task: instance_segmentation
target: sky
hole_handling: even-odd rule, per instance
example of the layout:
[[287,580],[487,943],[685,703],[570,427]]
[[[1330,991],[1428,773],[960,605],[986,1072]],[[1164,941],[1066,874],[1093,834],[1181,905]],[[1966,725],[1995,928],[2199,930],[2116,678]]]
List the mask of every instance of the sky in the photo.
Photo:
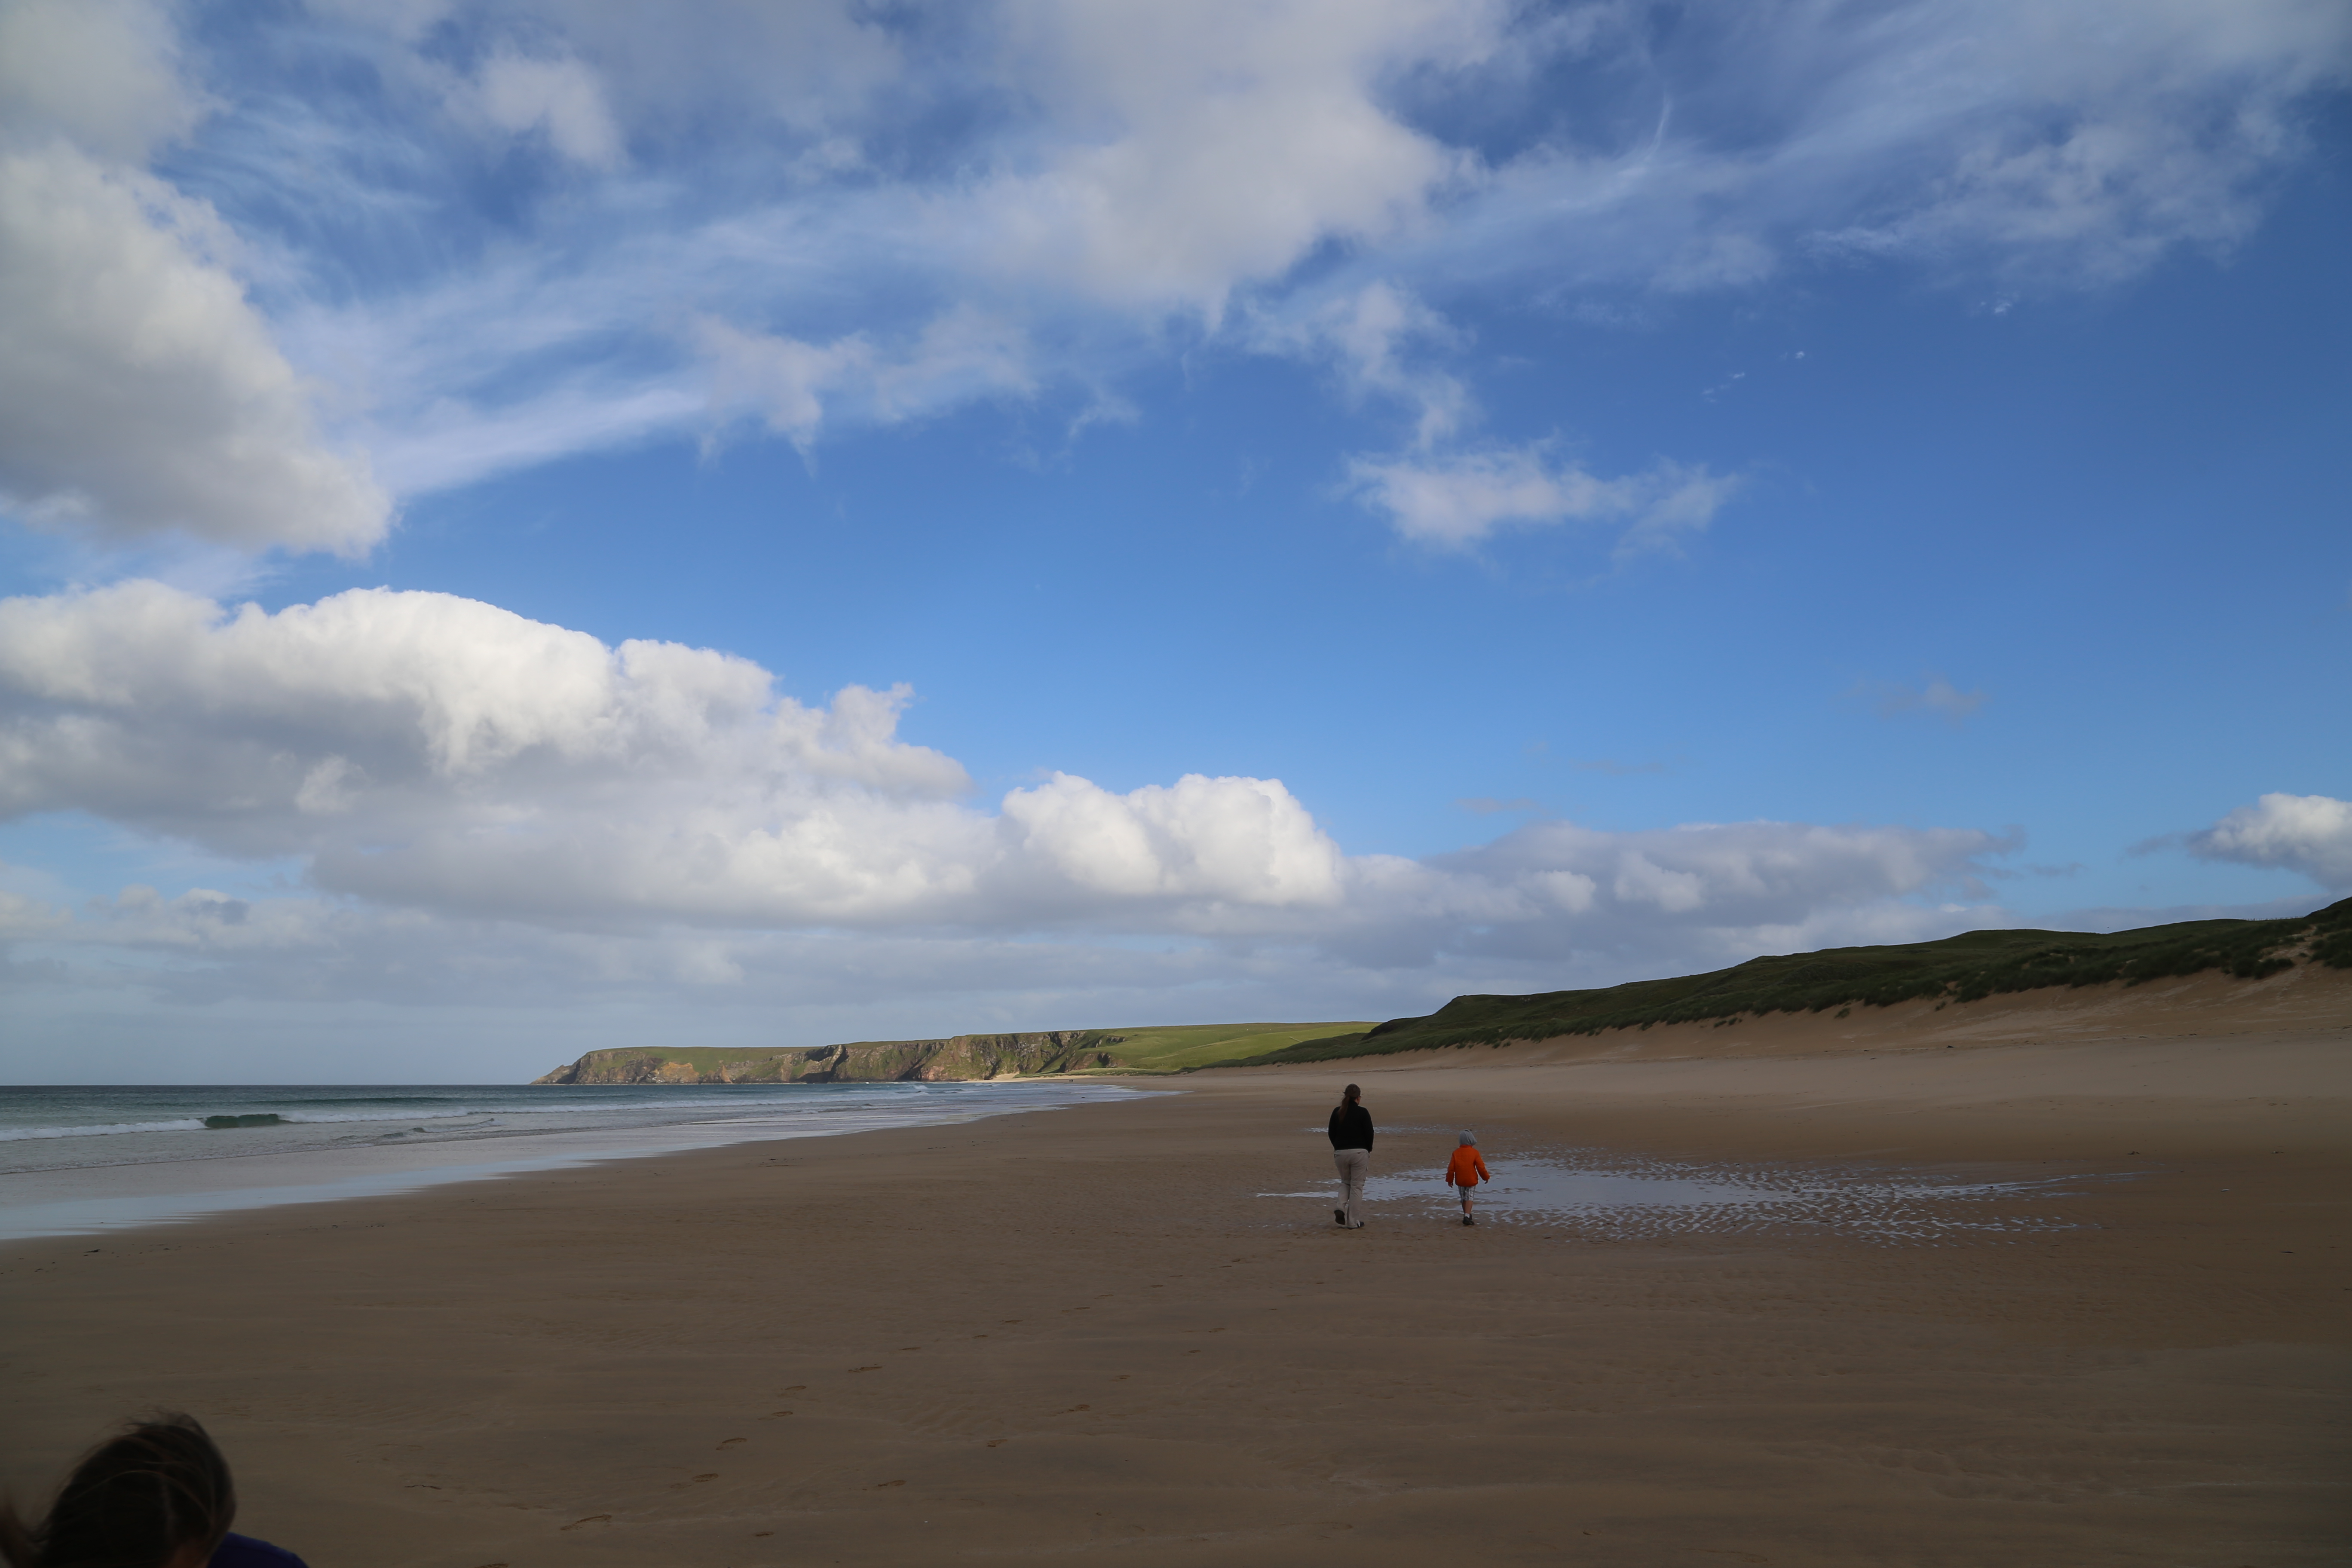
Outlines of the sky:
[[614,0],[0,0],[0,1081],[505,1081],[613,1045],[769,1047],[997,1030],[1408,1016],[1463,994],[1603,985],[1784,952],[2021,925],[2075,930],[2301,913],[2352,893],[2352,12],[2336,0],[1274,0],[622,4]]

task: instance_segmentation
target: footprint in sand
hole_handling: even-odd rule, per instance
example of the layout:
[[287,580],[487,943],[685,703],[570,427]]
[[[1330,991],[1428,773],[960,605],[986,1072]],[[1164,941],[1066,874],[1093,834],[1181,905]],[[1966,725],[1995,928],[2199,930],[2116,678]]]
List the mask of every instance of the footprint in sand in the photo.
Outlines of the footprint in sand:
[[852,1373],[861,1373],[866,1371],[882,1369],[880,1363],[873,1365],[855,1367],[847,1370]]
[[777,1410],[770,1413],[769,1416],[764,1418],[773,1418],[793,1415],[793,1412],[790,1410]]
[[723,1441],[718,1447],[718,1451],[723,1451],[733,1447],[744,1444],[749,1440],[743,1437],[734,1437]]
[[807,1385],[791,1385],[780,1392],[785,1394],[804,1391]]
[[886,1489],[890,1488],[902,1487],[908,1483],[904,1479],[877,1484],[877,1489]]
[[1000,1438],[989,1441],[984,1445],[991,1447],[999,1447],[1010,1439]]
[[612,1518],[610,1514],[606,1513],[584,1517],[576,1521],[571,1525],[561,1527],[561,1531],[571,1531],[591,1523],[609,1523]]

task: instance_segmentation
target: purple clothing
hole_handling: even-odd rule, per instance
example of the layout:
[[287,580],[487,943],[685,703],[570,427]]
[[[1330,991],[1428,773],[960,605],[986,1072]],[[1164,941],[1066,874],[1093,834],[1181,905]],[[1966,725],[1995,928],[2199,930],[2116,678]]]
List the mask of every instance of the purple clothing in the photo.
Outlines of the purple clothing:
[[231,1532],[225,1537],[209,1560],[207,1568],[307,1568],[302,1560],[293,1553],[270,1543]]

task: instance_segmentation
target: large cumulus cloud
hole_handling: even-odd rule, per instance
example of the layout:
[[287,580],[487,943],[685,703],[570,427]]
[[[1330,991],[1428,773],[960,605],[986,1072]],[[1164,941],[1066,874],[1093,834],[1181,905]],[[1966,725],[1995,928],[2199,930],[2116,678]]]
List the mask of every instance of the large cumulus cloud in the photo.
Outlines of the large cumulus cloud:
[[236,270],[242,245],[214,207],[157,178],[143,166],[152,143],[188,132],[203,106],[180,78],[170,21],[162,8],[134,0],[11,0],[0,8],[0,507],[38,523],[119,540],[176,531],[248,552],[279,546],[356,554],[383,537],[393,508],[364,458],[322,438],[313,387],[296,373]]
[[[448,595],[363,590],[269,613],[142,581],[80,594],[0,601],[0,812],[77,810],[242,860],[297,859],[311,889],[363,909],[626,935],[672,929],[1184,938],[1312,949],[1372,966],[1426,964],[1443,952],[1563,961],[1589,951],[1731,950],[1819,931],[1906,931],[1961,918],[1910,900],[1937,889],[1966,893],[1983,858],[2011,846],[1983,831],[1747,823],[1621,835],[1544,822],[1460,853],[1424,859],[1344,853],[1279,780],[1193,775],[1119,794],[1062,772],[978,805],[960,763],[897,734],[907,691],[847,688],[819,707],[785,696],[756,664],[705,648],[598,639]],[[216,945],[257,940],[253,917],[203,897],[183,907],[135,900],[109,918]]]

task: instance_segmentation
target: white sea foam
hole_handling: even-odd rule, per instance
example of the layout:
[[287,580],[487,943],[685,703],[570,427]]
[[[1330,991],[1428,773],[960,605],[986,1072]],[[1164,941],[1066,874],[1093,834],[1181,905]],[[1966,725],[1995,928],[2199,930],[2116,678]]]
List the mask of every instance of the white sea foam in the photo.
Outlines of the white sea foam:
[[23,1140],[98,1136],[205,1130],[205,1123],[199,1118],[184,1118],[170,1121],[129,1123],[0,1129],[0,1142]]
[[268,1116],[275,1121],[255,1122],[250,1126],[284,1125],[328,1125],[361,1123],[431,1121],[455,1123],[488,1114],[485,1112],[440,1112],[421,1116],[414,1110],[378,1113],[309,1114],[294,1111],[222,1111],[193,1117],[152,1121],[11,1128],[0,1128],[0,1142],[21,1140],[85,1137],[194,1131],[244,1131],[247,1127],[214,1126],[212,1119]]

